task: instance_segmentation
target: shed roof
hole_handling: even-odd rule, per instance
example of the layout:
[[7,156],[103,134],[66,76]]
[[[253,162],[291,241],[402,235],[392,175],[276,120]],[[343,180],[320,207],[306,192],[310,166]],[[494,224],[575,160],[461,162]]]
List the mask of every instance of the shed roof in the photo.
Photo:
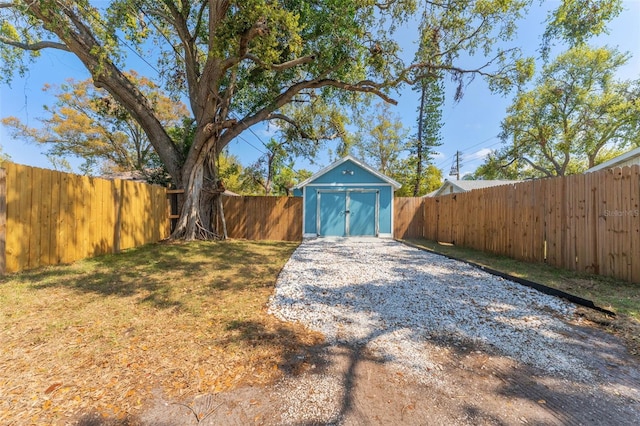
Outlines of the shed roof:
[[399,189],[402,185],[393,179],[381,173],[365,163],[349,155],[347,155],[317,172],[307,179],[295,186],[294,189],[299,189],[314,181],[323,175],[338,167],[348,161],[352,162],[368,172],[391,185],[395,189]]
[[452,186],[458,188],[460,192],[467,192],[472,190],[517,183],[522,181],[516,180],[460,180],[452,181],[446,180],[442,186],[437,190],[424,196],[434,197],[441,195],[444,190],[447,186]]

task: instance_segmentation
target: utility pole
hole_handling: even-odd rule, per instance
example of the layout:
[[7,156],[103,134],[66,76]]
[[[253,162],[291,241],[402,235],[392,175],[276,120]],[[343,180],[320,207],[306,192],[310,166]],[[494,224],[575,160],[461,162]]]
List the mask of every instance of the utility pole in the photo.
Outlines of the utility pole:
[[456,180],[460,180],[460,159],[461,153],[460,151],[456,151],[455,158],[450,171],[450,176],[456,176]]

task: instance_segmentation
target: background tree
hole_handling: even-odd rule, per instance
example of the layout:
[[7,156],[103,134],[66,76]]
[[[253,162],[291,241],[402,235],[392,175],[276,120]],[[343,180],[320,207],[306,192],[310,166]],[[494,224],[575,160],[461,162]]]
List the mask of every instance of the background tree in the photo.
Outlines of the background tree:
[[[422,78],[415,87],[420,92],[420,102],[418,108],[417,126],[418,130],[416,135],[409,145],[409,152],[411,156],[407,165],[413,172],[412,196],[422,196],[431,191],[436,177],[433,173],[438,168],[432,167],[434,148],[442,144],[440,130],[442,126],[442,106],[444,102],[444,88],[440,74],[436,74]],[[441,176],[440,172],[436,175]]]
[[532,175],[549,177],[581,172],[601,161],[599,155],[606,146],[621,148],[638,144],[640,125],[639,81],[615,81],[614,76],[617,69],[627,62],[628,56],[607,48],[590,48],[584,44],[571,49],[544,67],[536,86],[531,91],[519,93],[507,111],[508,115],[503,121],[501,138],[509,145],[488,161],[517,165],[522,172],[524,165],[533,171]]
[[[396,191],[396,196],[413,196],[416,182],[417,156],[411,152],[415,147],[414,143],[409,136],[409,130],[405,128],[400,118],[392,113],[388,104],[377,104],[377,113],[362,115],[359,119],[361,129],[354,138],[352,149],[357,151],[357,156],[382,173],[401,183],[402,187]],[[442,173],[436,166],[427,163],[422,172],[420,183],[419,194],[423,195],[439,187],[442,179]]]
[[242,177],[244,169],[237,156],[231,155],[225,150],[218,156],[218,167],[220,179],[227,190],[238,194],[244,194],[245,192],[244,184],[242,180]]
[[[328,102],[322,97],[309,92],[303,101],[299,100],[286,105],[277,113],[272,114],[273,119],[269,122],[277,128],[276,137],[277,143],[283,146],[286,155],[290,161],[299,158],[304,158],[313,163],[318,153],[326,147],[328,142],[335,141],[335,153],[340,157],[347,154],[353,142],[353,134],[347,129],[352,122],[343,106]],[[350,103],[355,106],[361,101],[366,101],[365,96],[351,95]]]
[[571,48],[586,44],[590,37],[608,33],[607,23],[621,13],[623,9],[621,1],[594,2],[586,0],[564,0],[556,9],[550,12],[547,19],[548,25],[542,37],[541,53],[544,60],[548,60],[551,47],[557,42],[563,43]]
[[382,173],[391,177],[398,171],[402,164],[402,160],[408,149],[408,131],[398,116],[392,113],[388,104],[377,104],[377,113],[364,116],[354,146],[358,153],[358,156]]
[[3,162],[7,161],[11,161],[11,156],[4,152],[2,147],[0,144],[0,166]]
[[[494,90],[507,90],[531,70],[530,61],[520,61],[518,49],[496,47],[496,42],[512,38],[517,20],[531,0],[509,0],[425,2],[432,28],[441,39],[441,50],[417,63],[403,63],[393,31],[417,11],[418,3],[412,0],[393,0],[382,3],[339,0],[323,2],[260,0],[183,0],[179,1],[121,0],[102,2],[59,0],[35,1],[16,0],[0,3],[0,53],[2,57],[0,78],[9,81],[13,72],[29,69],[24,54],[37,55],[42,49],[57,49],[74,54],[88,70],[95,85],[109,92],[142,128],[177,187],[185,189],[185,202],[173,236],[187,239],[216,237],[219,233],[214,228],[222,205],[217,191],[219,174],[216,165],[217,156],[234,138],[255,124],[277,118],[284,106],[293,102],[306,102],[311,94],[317,94],[332,103],[348,102],[347,92],[372,93],[389,102],[387,89],[418,80],[424,72],[436,69],[448,72],[459,84],[459,96],[466,76],[486,76]],[[147,57],[150,46],[158,60],[154,81],[164,80],[175,95],[187,99],[195,126],[194,141],[184,158],[143,91],[122,72],[128,50]],[[465,67],[458,60],[463,52],[471,57],[478,52],[481,59],[476,65]],[[594,7],[598,16],[598,6],[612,0],[574,0]],[[577,29],[590,32],[590,24]],[[577,8],[579,14],[588,8]]]
[[[147,136],[139,124],[104,90],[95,88],[90,80],[77,82],[71,79],[59,87],[47,86],[42,90],[55,92],[56,104],[43,107],[48,116],[38,120],[41,124],[39,128],[30,127],[14,117],[5,117],[1,122],[11,129],[14,137],[49,146],[46,154],[54,165],[65,168],[66,158],[71,156],[85,160],[80,168],[87,174],[136,171],[152,180],[161,164]],[[179,126],[188,113],[185,106],[163,94],[157,86],[148,79],[129,72],[126,76],[134,81],[150,102],[160,122],[167,128]]]
[[311,173],[306,170],[294,171],[294,161],[289,159],[282,145],[272,140],[267,146],[267,153],[262,156],[252,165],[244,169],[243,177],[245,193],[258,195],[279,196],[291,196],[293,187],[300,182],[311,176]]
[[[416,164],[415,166],[416,156],[409,156],[403,160],[397,170],[392,177],[403,186],[395,192],[395,196],[402,197],[413,197],[415,186],[415,174]],[[443,179],[442,171],[432,164],[427,164],[423,171],[423,176],[421,180],[418,196],[425,195],[435,190],[441,186]]]
[[[285,143],[279,142],[272,138],[264,147],[267,151],[257,161],[245,170],[246,179],[252,180],[254,184],[260,187],[262,195],[279,195],[283,182],[281,178],[282,173],[289,175],[286,171],[292,163],[288,159],[287,151],[285,149]],[[279,187],[274,189],[274,183]]]
[[488,154],[483,164],[477,167],[475,171],[471,175],[472,180],[519,180],[528,177],[533,177],[533,175],[527,177],[527,168],[525,164],[524,168],[517,159],[508,160],[504,158],[499,150],[494,150]]
[[[430,192],[435,179],[434,168],[430,167],[434,148],[441,145],[442,109],[444,102],[444,86],[441,72],[435,70],[427,74],[422,72],[413,89],[419,93],[420,100],[418,108],[417,127],[417,133],[415,137],[410,143],[409,151],[411,156],[407,165],[413,170],[413,190],[411,195],[420,196]],[[416,56],[417,63],[431,56],[436,57],[441,50],[441,37],[436,22],[427,15],[423,15],[419,29],[420,44]],[[436,175],[441,176],[440,172]]]

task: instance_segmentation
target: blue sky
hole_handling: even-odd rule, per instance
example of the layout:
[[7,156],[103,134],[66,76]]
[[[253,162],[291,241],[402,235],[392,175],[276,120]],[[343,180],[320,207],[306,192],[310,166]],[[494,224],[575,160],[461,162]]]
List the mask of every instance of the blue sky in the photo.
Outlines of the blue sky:
[[[451,102],[454,88],[452,84],[447,84],[446,94],[447,101],[443,109],[442,145],[434,162],[442,171],[447,179],[456,151],[462,151],[462,174],[472,172],[483,160],[490,150],[500,148],[501,142],[497,136],[500,130],[500,124],[511,99],[490,93],[485,82],[478,77],[466,88],[464,98],[458,103]],[[10,87],[4,85],[0,86],[0,117],[16,116],[29,125],[36,126],[38,117],[43,117],[43,105],[52,104],[52,97],[41,91],[45,83],[59,84],[69,77],[79,80],[88,78],[88,74],[82,65],[71,54],[51,50],[43,53],[24,78],[16,78]],[[624,1],[624,12],[609,25],[610,33],[591,41],[592,45],[617,46],[620,51],[631,53],[632,57],[628,64],[619,72],[619,78],[635,79],[640,77],[640,0]],[[518,45],[529,55],[535,56],[543,30],[546,11],[558,4],[554,1],[546,1],[542,7],[535,5],[519,26],[518,37],[512,44]],[[0,144],[4,152],[10,155],[14,162],[38,167],[51,168],[50,162],[43,154],[43,147],[10,138],[6,129],[0,125]],[[243,165],[249,165],[263,154],[262,142],[267,142],[273,130],[261,125],[246,131],[228,147],[230,152],[239,156]],[[391,111],[400,116],[405,126],[414,132],[417,103],[417,93],[407,88],[394,96],[398,103]],[[328,155],[321,155],[313,165],[301,160],[296,164],[296,168],[305,168],[315,172],[329,163]],[[413,28],[406,28],[401,31],[410,40]],[[413,44],[407,44],[407,49],[414,49]]]

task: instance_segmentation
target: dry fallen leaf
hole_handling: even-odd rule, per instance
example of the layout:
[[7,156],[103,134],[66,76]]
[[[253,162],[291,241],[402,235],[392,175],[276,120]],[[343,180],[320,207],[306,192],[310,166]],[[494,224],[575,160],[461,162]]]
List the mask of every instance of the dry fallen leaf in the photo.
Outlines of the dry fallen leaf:
[[47,394],[49,394],[53,392],[57,389],[62,386],[62,383],[58,382],[56,383],[54,383],[47,388],[44,393]]

